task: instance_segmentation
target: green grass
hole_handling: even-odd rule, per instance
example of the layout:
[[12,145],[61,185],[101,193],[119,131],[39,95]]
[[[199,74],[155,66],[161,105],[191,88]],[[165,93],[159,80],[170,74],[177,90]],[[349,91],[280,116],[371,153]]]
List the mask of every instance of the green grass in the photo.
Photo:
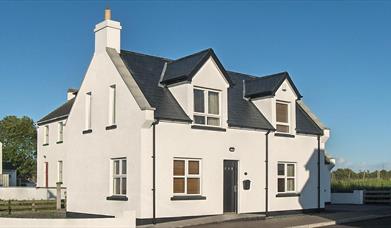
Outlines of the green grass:
[[334,180],[334,178],[331,182],[331,188],[333,192],[340,192],[358,190],[391,190],[391,180],[389,179],[379,179],[374,178],[370,179],[354,179],[338,180]]

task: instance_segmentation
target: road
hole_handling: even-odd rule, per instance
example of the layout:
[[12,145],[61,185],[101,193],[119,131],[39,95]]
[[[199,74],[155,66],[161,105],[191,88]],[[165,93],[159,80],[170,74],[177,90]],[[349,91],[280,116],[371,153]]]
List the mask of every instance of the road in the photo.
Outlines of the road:
[[391,217],[387,217],[387,218],[373,220],[369,220],[360,222],[346,224],[342,225],[328,226],[328,228],[387,228],[391,227]]

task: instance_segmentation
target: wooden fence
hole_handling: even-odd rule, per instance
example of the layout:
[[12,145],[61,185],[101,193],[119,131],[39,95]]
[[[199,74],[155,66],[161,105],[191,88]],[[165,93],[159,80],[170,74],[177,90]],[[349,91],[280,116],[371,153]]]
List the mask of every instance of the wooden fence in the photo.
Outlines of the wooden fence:
[[[9,200],[7,201],[0,201],[0,213],[5,213],[12,214],[12,212],[21,212],[32,211],[32,212],[48,210],[56,210],[56,200],[37,200],[19,201],[15,201]],[[62,200],[61,205],[62,203],[61,208],[65,208],[65,200]]]
[[367,204],[391,204],[391,190],[365,190],[364,193],[364,203]]

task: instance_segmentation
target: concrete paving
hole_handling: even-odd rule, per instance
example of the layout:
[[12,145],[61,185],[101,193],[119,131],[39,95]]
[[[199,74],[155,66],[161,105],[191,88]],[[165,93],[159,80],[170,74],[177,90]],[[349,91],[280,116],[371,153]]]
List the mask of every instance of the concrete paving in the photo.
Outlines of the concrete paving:
[[268,227],[272,228],[289,227],[303,228],[304,227],[320,227],[352,222],[381,218],[391,216],[391,205],[328,205],[324,212],[319,213],[299,214],[279,216],[270,217],[266,219],[261,215],[249,214],[231,214],[216,216],[205,217],[201,218],[184,220],[180,221],[163,223],[155,225],[143,226],[142,227],[172,228],[179,227],[208,228],[235,228],[239,227],[244,228],[249,228]]

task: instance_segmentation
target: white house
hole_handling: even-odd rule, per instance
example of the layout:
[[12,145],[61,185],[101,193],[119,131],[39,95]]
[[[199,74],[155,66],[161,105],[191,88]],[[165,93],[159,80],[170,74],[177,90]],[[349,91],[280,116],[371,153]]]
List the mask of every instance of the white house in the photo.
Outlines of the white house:
[[68,101],[38,122],[38,186],[53,186],[60,180],[67,188],[67,208],[70,216],[116,216],[127,210],[135,210],[138,223],[157,222],[172,219],[228,213],[276,213],[282,211],[289,211],[322,209],[330,197],[329,172],[329,167],[325,162],[325,144],[329,137],[329,131],[303,103],[302,96],[287,72],[262,77],[258,77],[226,70],[211,48],[176,60],[121,50],[120,22],[110,20],[110,10],[105,11],[105,20],[95,26],[95,51],[79,90],[68,91]]

